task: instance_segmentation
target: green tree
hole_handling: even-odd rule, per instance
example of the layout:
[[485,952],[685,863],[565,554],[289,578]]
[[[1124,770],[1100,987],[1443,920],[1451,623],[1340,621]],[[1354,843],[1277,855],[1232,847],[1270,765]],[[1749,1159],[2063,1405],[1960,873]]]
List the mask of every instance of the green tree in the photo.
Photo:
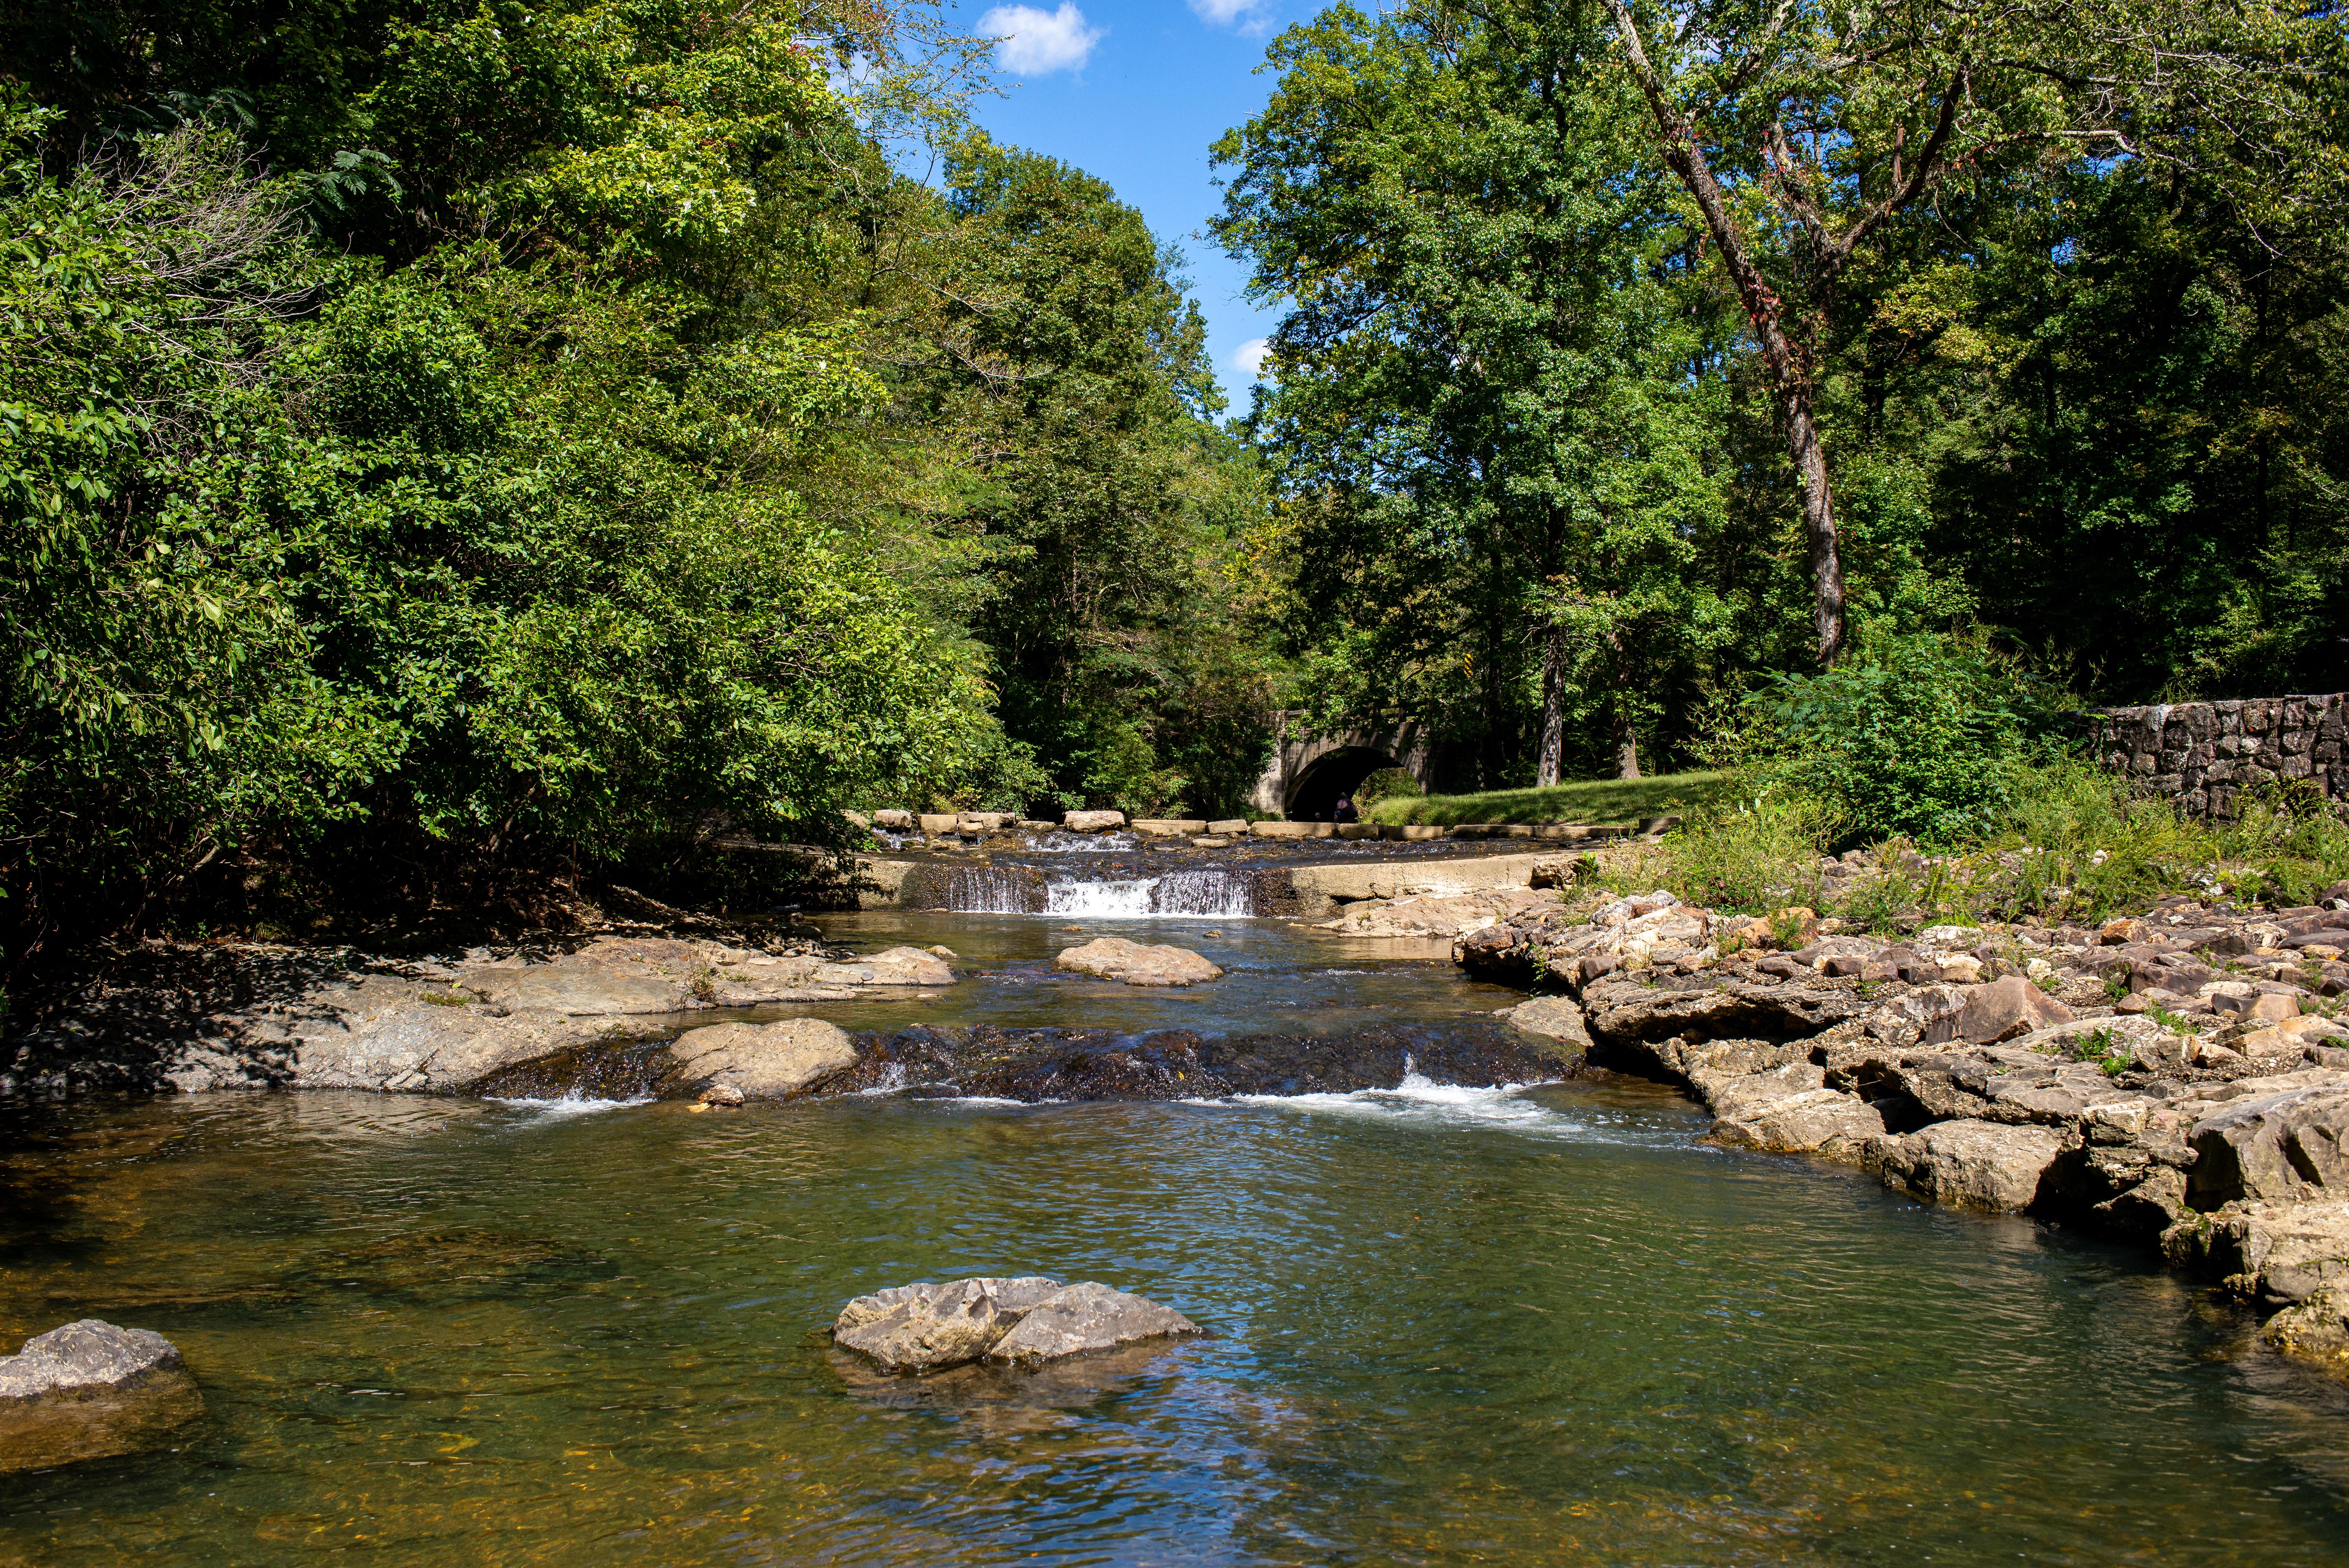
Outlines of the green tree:
[[1862,7],[1715,0],[1676,11],[1605,0],[1629,73],[1645,98],[1661,155],[1687,191],[1738,294],[1764,364],[1807,536],[1816,657],[1832,664],[1844,644],[1845,586],[1832,475],[1819,405],[1837,330],[1851,306],[1855,281],[1885,263],[1917,260],[1917,246],[1894,242],[1899,229],[1947,234],[1941,256],[1961,255],[1970,229],[1949,215],[2050,162],[2118,156],[2237,171],[2252,223],[2292,204],[2292,191],[2338,174],[2338,152],[2325,144],[2321,94],[2342,42],[2330,15],[2240,1],[1980,6],[1955,0],[1909,0]]
[[1636,106],[1612,72],[1597,11],[1426,4],[1370,18],[1343,5],[1278,39],[1269,55],[1281,80],[1266,112],[1217,143],[1216,158],[1234,170],[1217,235],[1254,266],[1254,295],[1290,305],[1271,342],[1271,375],[1250,421],[1300,497],[1296,523],[1304,591],[1322,614],[1357,628],[1340,664],[1319,671],[1338,705],[1462,703],[1495,774],[1506,768],[1520,691],[1536,690],[1536,779],[1556,783],[1565,765],[1572,710],[1599,709],[1619,771],[1637,776],[1636,730],[1675,667],[1725,630],[1721,606],[1689,566],[1720,515],[1716,484],[1703,464],[1705,406],[1688,372],[1706,350],[1688,322],[1689,247],[1673,242],[1669,186],[1641,164]]
[[1228,558],[1256,495],[1246,459],[1212,423],[1223,403],[1206,355],[1204,321],[1180,284],[1180,260],[1107,185],[1064,164],[971,135],[957,145],[946,184],[957,231],[947,314],[949,384],[967,403],[989,456],[972,508],[997,550],[990,595],[977,624],[1001,669],[1005,725],[1049,762],[1053,792],[1063,805],[1101,802],[1143,813],[1236,809],[1261,750],[1266,698]]

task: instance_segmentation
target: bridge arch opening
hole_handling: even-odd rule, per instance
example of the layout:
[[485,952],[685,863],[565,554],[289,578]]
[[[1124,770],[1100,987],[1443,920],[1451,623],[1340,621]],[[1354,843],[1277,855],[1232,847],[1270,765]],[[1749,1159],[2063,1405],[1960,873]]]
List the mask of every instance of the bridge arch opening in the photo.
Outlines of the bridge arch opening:
[[1397,759],[1383,750],[1367,747],[1340,747],[1324,753],[1304,767],[1291,784],[1283,806],[1285,815],[1291,820],[1330,820],[1336,802],[1341,796],[1350,798],[1372,773],[1402,766]]

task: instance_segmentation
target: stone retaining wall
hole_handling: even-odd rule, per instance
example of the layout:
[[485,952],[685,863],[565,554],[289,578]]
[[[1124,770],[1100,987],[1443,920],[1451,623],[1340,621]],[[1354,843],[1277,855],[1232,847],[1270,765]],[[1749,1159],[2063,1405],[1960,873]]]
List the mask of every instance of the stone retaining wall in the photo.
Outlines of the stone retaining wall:
[[2349,694],[2338,693],[2101,709],[2087,713],[2093,753],[2104,764],[2196,814],[2231,816],[2240,791],[2290,780],[2304,780],[2335,799],[2349,796],[2349,764],[2343,753],[2344,717],[2349,717]]

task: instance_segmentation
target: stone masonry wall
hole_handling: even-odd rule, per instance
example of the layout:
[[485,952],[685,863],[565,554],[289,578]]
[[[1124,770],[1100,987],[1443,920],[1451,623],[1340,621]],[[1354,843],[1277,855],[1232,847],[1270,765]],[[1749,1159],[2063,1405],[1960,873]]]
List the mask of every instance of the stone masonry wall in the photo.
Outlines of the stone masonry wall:
[[2284,780],[2305,780],[2334,799],[2349,796],[2349,760],[2344,760],[2344,718],[2349,718],[2349,694],[2336,693],[2093,710],[2086,715],[2095,757],[2105,765],[2197,814],[2230,816],[2239,792]]

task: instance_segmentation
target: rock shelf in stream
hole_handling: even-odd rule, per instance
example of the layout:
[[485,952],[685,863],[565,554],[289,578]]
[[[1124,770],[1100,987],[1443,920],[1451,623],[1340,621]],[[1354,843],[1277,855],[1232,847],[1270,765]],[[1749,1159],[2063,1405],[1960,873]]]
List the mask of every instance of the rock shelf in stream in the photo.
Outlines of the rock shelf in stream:
[[1264,1034],[1216,1037],[1178,1029],[1120,1035],[1108,1030],[924,1026],[857,1037],[857,1065],[814,1086],[809,1092],[819,1098],[876,1091],[994,1099],[1024,1102],[1216,1099],[1228,1096],[1340,1093],[1398,1087],[1412,1072],[1437,1084],[1480,1087],[1560,1080],[1575,1067],[1551,1042],[1515,1031],[1487,1018],[1474,1017],[1445,1025],[1401,1025],[1312,1037]]
[[193,1090],[243,1088],[353,1088],[419,1093],[533,1091],[515,1085],[545,1082],[568,1060],[579,1092],[634,1098],[671,1075],[663,1040],[628,1037],[647,1027],[635,1020],[716,1009],[907,995],[955,984],[955,969],[939,954],[905,944],[856,957],[802,940],[771,951],[669,937],[603,936],[574,945],[471,955],[457,961],[389,959],[255,945],[203,955],[219,974],[212,994],[190,1006],[185,985],[110,995],[94,1011],[13,1043],[13,1059],[0,1058],[0,1097],[113,1090]]
[[2349,884],[2340,884],[2320,907],[2240,910],[2168,899],[2144,916],[2081,927],[1927,925],[1895,942],[1842,931],[1802,909],[1759,920],[1682,905],[1667,892],[1532,905],[1457,940],[1454,959],[1478,976],[1564,992],[1509,1010],[1522,1028],[1564,1043],[1581,1033],[1589,1064],[1680,1084],[1713,1111],[1716,1143],[1847,1161],[1922,1199],[1984,1210],[2026,1213],[2136,1240],[2248,1301],[2271,1308],[2304,1304],[2271,1341],[2342,1372],[2338,1303],[2349,1294],[2349,1027],[2330,1016],[2349,988]]
[[920,1375],[981,1361],[1030,1369],[1092,1353],[1115,1350],[1137,1342],[1200,1335],[1199,1326],[1167,1307],[1093,1281],[1067,1284],[1041,1276],[977,1278],[894,1287],[848,1301],[834,1322],[833,1342],[869,1358],[880,1369],[894,1376]]
[[1221,978],[1225,971],[1196,953],[1169,944],[1145,944],[1117,937],[1106,937],[1062,950],[1055,957],[1056,967],[1134,985],[1180,987]]

